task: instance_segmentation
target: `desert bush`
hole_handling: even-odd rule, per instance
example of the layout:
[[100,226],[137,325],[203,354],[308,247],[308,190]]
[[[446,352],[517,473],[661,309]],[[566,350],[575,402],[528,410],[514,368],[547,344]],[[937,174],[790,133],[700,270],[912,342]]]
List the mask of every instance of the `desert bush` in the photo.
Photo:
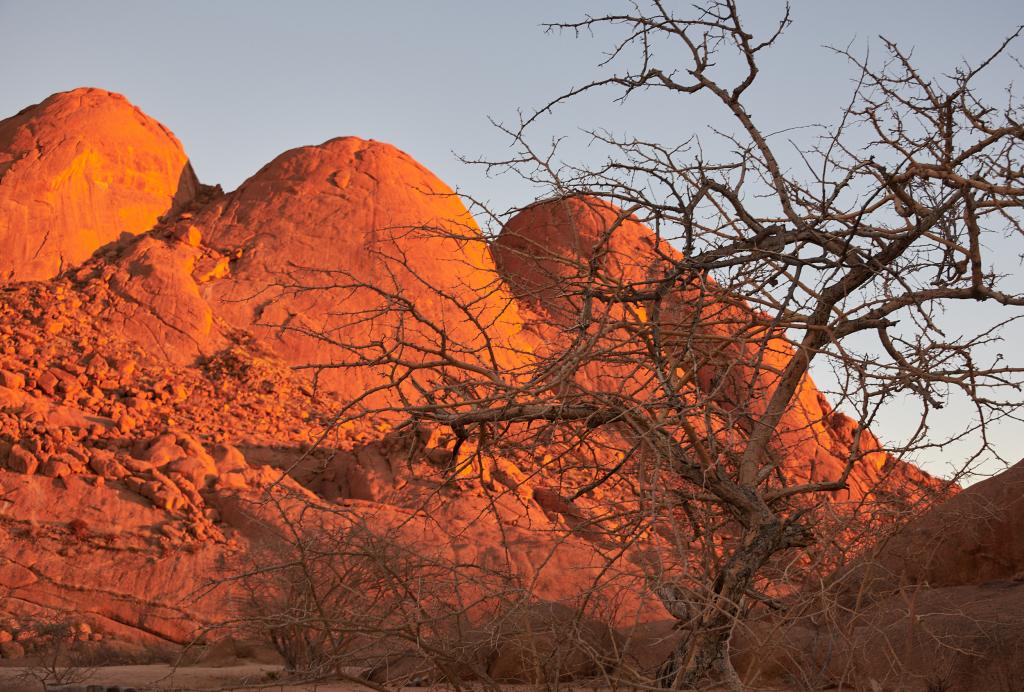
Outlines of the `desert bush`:
[[[320,516],[315,523],[305,523],[312,514],[300,519],[289,519],[290,535],[269,542],[251,556],[251,566],[239,579],[244,595],[239,601],[239,620],[247,633],[269,643],[280,654],[289,673],[298,678],[313,680],[330,677],[391,678],[391,668],[408,678],[430,676],[445,678],[458,677],[472,657],[464,633],[468,611],[485,611],[492,596],[479,587],[489,576],[456,572],[448,562],[406,545],[395,530],[370,526],[365,519],[338,512],[327,514],[327,526]],[[418,654],[427,670],[394,665]]]
[[104,658],[88,640],[87,631],[68,614],[60,614],[34,622],[31,629],[29,665],[25,669],[20,680],[27,685],[35,684],[44,690],[54,687],[83,683],[92,676],[96,668],[107,662]]
[[329,513],[326,526],[322,515],[306,514],[302,520],[288,520],[293,531],[289,537],[271,541],[249,556],[250,564],[237,580],[241,587],[236,624],[242,635],[269,643],[280,655],[292,679],[315,680],[334,678],[355,680],[370,686],[475,681],[495,690],[501,682],[548,684],[609,675],[618,666],[620,642],[609,624],[609,613],[597,612],[604,599],[592,598],[582,605],[538,602],[512,573],[455,561],[436,546],[419,544],[403,538],[401,525],[389,527],[383,520],[336,511]]

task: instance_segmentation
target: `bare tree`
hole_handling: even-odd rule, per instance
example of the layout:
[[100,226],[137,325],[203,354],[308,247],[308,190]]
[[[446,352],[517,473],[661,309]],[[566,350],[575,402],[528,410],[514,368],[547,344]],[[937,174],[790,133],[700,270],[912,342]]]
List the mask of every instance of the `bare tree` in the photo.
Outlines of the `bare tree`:
[[[857,71],[855,92],[834,126],[817,128],[810,143],[785,142],[791,167],[745,102],[760,77],[759,58],[781,39],[791,20],[788,6],[764,37],[748,30],[734,1],[709,1],[679,14],[656,0],[623,12],[550,25],[549,30],[618,36],[603,66],[608,76],[571,89],[510,129],[517,155],[485,163],[493,172],[512,171],[550,190],[549,202],[525,209],[492,244],[502,277],[492,277],[494,293],[507,281],[528,325],[527,336],[500,334],[476,302],[445,293],[419,305],[407,292],[432,289],[392,241],[399,236],[456,238],[450,228],[392,229],[380,251],[393,271],[373,280],[343,272],[298,268],[282,283],[288,291],[333,290],[370,297],[349,315],[341,305],[335,319],[355,323],[390,316],[371,343],[343,344],[344,356],[316,368],[373,368],[383,385],[338,413],[337,424],[382,415],[409,429],[440,427],[450,431],[443,472],[452,483],[469,473],[488,483],[503,459],[519,459],[530,475],[558,479],[564,514],[606,548],[610,564],[644,542],[664,548],[645,564],[648,581],[684,634],[657,677],[663,687],[692,688],[714,678],[737,685],[727,652],[735,625],[755,608],[774,608],[800,584],[793,573],[821,571],[863,542],[871,527],[896,520],[883,512],[889,489],[904,487],[902,512],[915,500],[897,457],[974,435],[981,454],[990,452],[986,428],[1018,407],[1022,368],[990,349],[1024,302],[1007,274],[1020,247],[1024,170],[1024,111],[1010,91],[1003,105],[992,106],[974,89],[980,73],[1004,55],[1019,29],[989,56],[939,79],[926,78],[896,44],[882,39],[886,54],[880,64],[837,49]],[[654,142],[589,132],[608,157],[599,165],[573,165],[533,146],[533,130],[547,113],[601,88],[623,101],[653,91],[674,98],[710,97],[733,124],[715,129],[728,153],[709,161],[702,138],[688,135],[679,142]],[[794,466],[794,446],[818,437],[826,424],[849,434],[839,464],[819,470]],[[919,424],[904,441],[882,446],[867,428],[894,398],[920,408]],[[959,302],[985,302],[1007,308],[992,324],[969,332],[943,315]],[[956,396],[970,402],[975,414],[960,430],[936,432],[928,416]],[[834,373],[833,403],[854,417],[842,419],[808,382],[812,362]],[[637,249],[638,225],[653,228],[652,242]],[[544,230],[569,227],[578,234],[562,241]],[[855,475],[872,483],[855,491],[848,486]],[[569,511],[589,499],[590,514]],[[448,326],[452,318],[462,321],[458,337]]]
[[[840,401],[859,414],[858,435],[892,396],[912,397],[921,407],[920,427],[895,452],[937,442],[927,425],[928,414],[957,392],[973,404],[977,417],[948,437],[977,433],[984,451],[988,422],[1012,414],[1019,401],[1019,367],[983,349],[1019,311],[1007,312],[994,327],[967,334],[943,331],[942,311],[955,301],[987,301],[1018,309],[1024,301],[1014,290],[1007,257],[988,253],[990,244],[1020,252],[1023,114],[1012,93],[1001,107],[988,106],[973,88],[979,73],[1002,55],[1020,29],[977,65],[963,65],[940,81],[924,77],[895,43],[882,39],[887,58],[878,66],[841,50],[858,72],[857,88],[836,126],[824,129],[809,147],[793,146],[805,174],[784,167],[771,135],[763,131],[743,101],[759,77],[758,58],[778,41],[791,21],[788,6],[774,29],[760,38],[746,28],[734,1],[705,3],[680,15],[661,2],[635,4],[631,11],[549,26],[551,30],[618,32],[620,37],[604,63],[610,75],[568,91],[509,132],[522,152],[517,159],[491,164],[510,167],[562,196],[596,195],[625,209],[583,258],[574,276],[559,276],[562,291],[576,298],[581,333],[599,311],[625,319],[658,388],[655,398],[611,407],[605,397],[572,411],[592,425],[608,419],[624,422],[691,488],[689,503],[714,505],[734,523],[735,541],[709,578],[710,587],[698,614],[687,613],[689,632],[666,671],[672,687],[693,685],[719,660],[743,602],[772,556],[812,541],[805,505],[793,499],[843,489],[858,456],[855,452],[837,477],[792,484],[777,482],[774,471],[784,464],[785,450],[773,446],[814,359],[823,360],[839,373]],[[621,100],[652,89],[681,98],[709,94],[733,120],[734,132],[722,126],[718,134],[731,144],[732,157],[706,162],[700,138],[665,144],[590,132],[610,153],[599,167],[560,165],[555,151],[540,154],[529,142],[530,127],[546,113],[600,87],[615,90]],[[650,224],[669,248],[655,247],[657,265],[629,276],[600,276],[593,265],[613,248],[613,235],[629,215]],[[716,457],[715,443],[696,433],[691,422],[701,410],[718,411],[743,437],[723,465]],[[697,402],[683,400],[684,385],[708,364],[724,378],[701,386]],[[660,62],[661,55],[684,56],[681,64]],[[455,415],[455,423],[485,413]],[[641,307],[647,318],[629,320]]]

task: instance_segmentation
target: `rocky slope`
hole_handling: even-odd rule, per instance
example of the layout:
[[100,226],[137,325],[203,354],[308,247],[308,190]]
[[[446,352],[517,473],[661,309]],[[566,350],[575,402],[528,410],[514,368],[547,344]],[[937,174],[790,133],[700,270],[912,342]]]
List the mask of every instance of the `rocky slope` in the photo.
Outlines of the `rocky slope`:
[[[214,581],[232,576],[250,557],[269,550],[280,556],[284,519],[266,508],[268,497],[290,506],[303,505],[306,518],[315,525],[339,515],[380,527],[400,522],[407,539],[455,564],[478,564],[519,575],[537,599],[568,600],[600,578],[601,559],[584,539],[573,536],[556,512],[546,512],[533,497],[532,486],[510,460],[503,465],[505,486],[487,488],[474,479],[445,483],[445,451],[421,431],[393,432],[386,421],[365,420],[339,429],[330,425],[343,400],[326,393],[314,397],[308,380],[246,337],[238,337],[212,356],[178,367],[102,322],[103,314],[121,314],[119,293],[86,272],[83,279],[11,286],[0,297],[4,338],[0,366],[0,481],[3,505],[0,509],[0,588],[4,588],[0,629],[8,658],[33,648],[34,623],[68,613],[112,651],[133,655],[191,642],[199,627],[237,614],[228,588],[205,593]],[[641,604],[633,594],[631,612],[645,611],[644,621],[661,617],[655,604]],[[170,246],[181,242],[170,237],[159,242]]]
[[[475,564],[522,579],[533,599],[558,601],[575,596],[600,579],[602,561],[589,542],[571,534],[557,510],[545,510],[533,495],[533,485],[511,459],[501,460],[498,480],[448,479],[449,450],[427,430],[392,431],[389,421],[370,417],[336,427],[335,413],[373,384],[372,366],[314,378],[289,366],[343,359],[347,345],[398,329],[395,315],[381,309],[376,321],[359,321],[357,312],[389,305],[382,293],[421,292],[420,315],[459,336],[465,358],[478,358],[480,326],[467,331],[442,294],[475,304],[476,317],[488,328],[489,353],[520,351],[515,303],[501,286],[475,224],[452,192],[406,155],[387,145],[348,138],[283,154],[230,196],[195,184],[140,235],[115,236],[96,246],[90,229],[62,228],[62,244],[86,248],[60,275],[16,273],[14,279],[42,278],[46,281],[11,281],[0,293],[0,529],[5,550],[0,561],[0,654],[13,659],[39,645],[37,623],[70,616],[108,651],[134,651],[190,642],[200,627],[232,616],[237,595],[230,587],[208,590],[212,582],[236,574],[243,561],[283,543],[286,521],[265,504],[301,505],[314,525],[342,514],[380,527],[400,522],[409,541],[449,564]],[[79,118],[131,106],[115,95],[88,90]],[[616,587],[632,605],[632,621],[664,618],[656,603],[640,603],[637,588]],[[67,176],[50,184],[66,205],[97,205]],[[108,140],[105,119],[77,134],[84,150]],[[431,341],[403,335],[412,359],[428,357]],[[326,323],[333,344],[306,332]],[[126,195],[131,185],[114,180],[112,194]],[[259,295],[260,289],[286,284],[275,296]],[[47,101],[62,103],[80,96],[74,92]],[[58,207],[55,219],[75,213]]]

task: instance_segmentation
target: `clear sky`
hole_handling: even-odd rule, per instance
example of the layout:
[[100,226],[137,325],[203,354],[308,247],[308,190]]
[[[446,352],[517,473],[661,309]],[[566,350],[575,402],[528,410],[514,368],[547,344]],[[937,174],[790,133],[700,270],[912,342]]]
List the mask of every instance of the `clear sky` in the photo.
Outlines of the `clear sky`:
[[[527,203],[535,193],[512,178],[486,179],[482,170],[459,163],[455,153],[501,158],[507,142],[487,119],[510,121],[593,74],[608,37],[546,35],[540,23],[570,19],[620,5],[604,1],[391,0],[270,2],[261,0],[101,0],[85,1],[0,0],[0,119],[53,93],[84,85],[116,90],[172,129],[182,141],[201,180],[232,189],[282,150],[346,134],[388,141],[404,149],[454,187],[503,209]],[[821,45],[877,46],[879,33],[914,48],[914,59],[926,72],[941,74],[965,58],[976,61],[1024,19],[1024,3],[1019,0],[795,0],[792,4],[795,24],[763,65],[763,88],[751,93],[750,108],[761,115],[766,129],[833,120],[850,95],[852,69]],[[649,104],[618,106],[608,98],[590,98],[555,114],[543,132],[570,134],[582,126],[602,125],[619,132],[640,130],[668,141],[683,141],[692,132],[704,130],[717,117],[699,103],[652,108]],[[1013,461],[1023,455],[1021,424],[1001,426],[998,440],[1001,452]],[[777,14],[781,5],[770,0],[739,0],[755,24]],[[993,90],[1024,75],[1010,62],[989,74]],[[904,422],[896,418],[881,434],[897,436]],[[929,468],[941,474],[943,461],[935,458]]]

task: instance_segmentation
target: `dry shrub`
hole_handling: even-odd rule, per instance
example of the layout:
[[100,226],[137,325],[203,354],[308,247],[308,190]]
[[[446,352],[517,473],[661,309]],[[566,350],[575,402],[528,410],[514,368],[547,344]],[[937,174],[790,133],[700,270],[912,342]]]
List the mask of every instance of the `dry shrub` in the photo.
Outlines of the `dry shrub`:
[[[243,595],[238,602],[238,622],[243,634],[271,644],[294,679],[309,680],[355,678],[372,684],[417,684],[476,680],[492,687],[501,682],[550,683],[609,674],[617,665],[620,642],[608,623],[608,613],[598,614],[594,607],[536,601],[513,575],[472,564],[458,564],[434,546],[423,546],[403,539],[401,527],[389,528],[371,518],[334,514],[335,525],[293,523],[293,538],[269,542],[250,556],[252,563],[239,579]],[[602,598],[590,598],[589,603],[602,603]]]
[[20,681],[29,684],[34,681],[44,690],[56,687],[83,683],[92,676],[96,668],[106,663],[94,644],[83,638],[79,628],[69,614],[59,614],[35,623],[32,628],[30,665],[26,667]]

